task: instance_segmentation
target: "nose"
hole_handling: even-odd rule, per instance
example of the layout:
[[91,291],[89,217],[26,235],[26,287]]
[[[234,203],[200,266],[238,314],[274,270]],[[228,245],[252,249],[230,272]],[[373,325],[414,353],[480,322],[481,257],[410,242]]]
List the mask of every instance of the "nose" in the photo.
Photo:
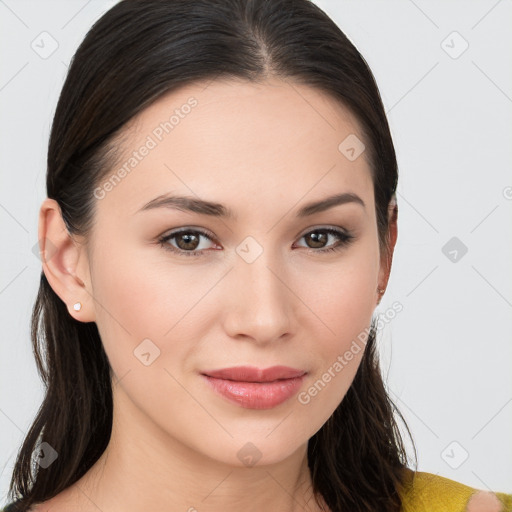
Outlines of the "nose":
[[242,258],[237,258],[226,282],[224,292],[227,299],[223,307],[224,328],[227,334],[233,338],[245,339],[261,345],[272,343],[291,336],[294,323],[295,308],[297,301],[287,281],[287,274],[283,264],[270,257],[265,250],[255,261],[249,263]]

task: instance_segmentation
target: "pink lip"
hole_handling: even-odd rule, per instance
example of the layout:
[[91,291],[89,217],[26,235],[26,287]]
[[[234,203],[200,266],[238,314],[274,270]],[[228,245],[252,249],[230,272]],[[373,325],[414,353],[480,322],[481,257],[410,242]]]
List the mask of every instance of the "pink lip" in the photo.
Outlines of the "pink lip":
[[261,409],[269,409],[281,404],[295,394],[301,386],[305,371],[283,366],[276,366],[265,369],[260,369],[253,367],[243,366],[209,371],[201,373],[214,390],[232,402],[244,408]]

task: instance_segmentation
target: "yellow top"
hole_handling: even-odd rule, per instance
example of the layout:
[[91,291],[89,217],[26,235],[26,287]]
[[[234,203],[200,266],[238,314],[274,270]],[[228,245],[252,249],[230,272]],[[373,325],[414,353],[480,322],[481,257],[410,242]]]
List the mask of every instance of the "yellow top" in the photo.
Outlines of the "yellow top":
[[[480,491],[459,482],[435,474],[424,472],[414,472],[408,469],[408,475],[406,478],[405,487],[402,496],[403,505],[402,512],[465,512],[467,503],[473,494]],[[495,495],[502,504],[502,508],[501,512],[512,512],[512,494],[500,492],[496,492]]]

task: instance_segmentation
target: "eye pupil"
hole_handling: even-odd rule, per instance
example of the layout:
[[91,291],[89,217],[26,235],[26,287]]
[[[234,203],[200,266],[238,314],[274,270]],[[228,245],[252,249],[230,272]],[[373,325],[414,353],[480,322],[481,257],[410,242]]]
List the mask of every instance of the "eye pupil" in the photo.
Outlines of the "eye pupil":
[[324,232],[320,232],[318,231],[316,232],[311,232],[310,234],[306,235],[306,239],[309,239],[308,238],[313,241],[313,248],[323,247],[322,246],[327,242],[328,234]]
[[[184,233],[186,234],[179,234],[175,235],[177,240],[177,244],[179,248],[184,250],[189,249],[193,250],[197,248],[199,240],[199,236],[188,233]],[[179,243],[182,239],[186,240],[185,244]],[[192,244],[192,246],[189,245]]]

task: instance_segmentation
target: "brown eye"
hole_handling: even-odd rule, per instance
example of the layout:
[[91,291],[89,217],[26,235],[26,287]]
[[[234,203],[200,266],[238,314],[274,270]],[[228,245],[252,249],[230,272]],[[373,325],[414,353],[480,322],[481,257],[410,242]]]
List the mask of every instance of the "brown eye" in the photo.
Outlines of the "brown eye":
[[[309,232],[301,237],[305,239],[307,244],[307,248],[312,249],[316,252],[323,252],[339,250],[349,244],[354,237],[351,235],[340,230],[332,228],[319,228]],[[333,246],[330,247],[326,245],[331,236],[338,238],[339,242]]]
[[[159,239],[160,244],[163,248],[179,255],[192,256],[203,256],[205,253],[205,247],[200,247],[202,238],[212,241],[212,236],[204,231],[195,229],[182,229],[164,236]],[[306,249],[316,253],[340,250],[349,244],[354,237],[346,232],[332,228],[319,228],[309,232],[301,237],[307,241]],[[326,246],[332,236],[336,238],[340,241],[332,246]],[[174,240],[174,244],[169,242]]]
[[199,244],[200,235],[189,233],[191,232],[186,232],[182,233],[177,233],[174,237],[179,248],[183,250],[195,250]]
[[305,238],[309,243],[312,248],[323,248],[323,246],[327,243],[328,239],[328,234],[324,232],[316,231],[305,235]]
[[[209,234],[203,231],[194,229],[182,229],[182,230],[166,235],[158,240],[164,249],[183,255],[190,256],[202,256],[204,248],[198,248],[201,244],[201,238],[205,238],[211,241],[211,238]],[[171,240],[175,240],[176,246],[170,243]]]

